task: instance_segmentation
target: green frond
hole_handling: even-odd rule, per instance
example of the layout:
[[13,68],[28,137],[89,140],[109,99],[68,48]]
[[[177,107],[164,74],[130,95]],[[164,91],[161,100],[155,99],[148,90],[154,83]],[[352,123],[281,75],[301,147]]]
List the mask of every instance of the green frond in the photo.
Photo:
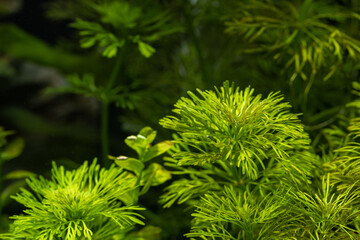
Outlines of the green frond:
[[210,181],[209,179],[199,178],[195,178],[190,180],[185,178],[173,182],[170,186],[165,189],[166,193],[161,196],[159,202],[165,207],[171,207],[174,203],[181,204],[191,200],[197,202],[200,196],[211,191],[219,191],[222,189],[219,184],[214,180]]
[[343,191],[334,191],[331,186],[331,177],[329,174],[322,178],[321,188],[318,193],[314,193],[312,190],[304,191],[291,190],[289,194],[291,201],[290,207],[292,212],[291,214],[297,218],[295,225],[299,226],[299,230],[293,232],[293,236],[298,237],[303,237],[307,239],[357,239],[356,237],[359,233],[358,229],[354,228],[355,225],[360,213],[354,204],[357,200],[358,196],[358,191],[354,191],[354,186],[351,186]]
[[289,112],[290,104],[281,102],[283,98],[277,93],[272,93],[262,100],[260,95],[254,96],[253,90],[249,87],[242,91],[226,82],[224,86],[214,92],[198,90],[199,97],[192,92],[188,92],[190,98],[181,98],[175,105],[174,113],[178,116],[169,116],[159,121],[163,127],[177,131],[180,137],[177,141],[190,147],[192,151],[183,151],[175,153],[173,157],[178,160],[179,165],[203,165],[207,163],[214,163],[225,162],[240,169],[241,174],[251,179],[257,179],[260,171],[265,169],[269,158],[273,158],[277,161],[286,160],[296,152],[308,149],[309,139],[296,115]]
[[86,161],[80,168],[70,171],[66,171],[63,167],[59,167],[53,162],[52,177],[51,181],[42,177],[36,178],[32,177],[27,181],[31,190],[22,189],[22,192],[13,197],[17,201],[25,206],[24,215],[18,215],[11,217],[14,221],[12,228],[12,235],[23,238],[48,239],[64,239],[68,240],[85,239],[110,239],[114,231],[103,232],[100,236],[98,232],[103,228],[108,229],[117,229],[116,233],[123,233],[129,230],[136,224],[145,224],[141,221],[142,216],[135,212],[144,209],[136,206],[123,206],[121,198],[126,192],[136,188],[133,180],[127,177],[127,173],[118,168],[113,165],[108,169],[100,168],[95,159],[89,167]]
[[44,92],[46,94],[58,94],[71,93],[80,94],[86,97],[93,97],[97,99],[102,102],[112,103],[114,102],[118,108],[119,107],[133,109],[136,104],[140,101],[143,93],[138,91],[136,92],[128,86],[119,85],[116,87],[111,89],[107,89],[103,86],[97,86],[94,76],[90,74],[84,74],[83,76],[75,75],[76,74],[67,76],[67,80],[71,85],[67,87],[51,88],[46,88]]
[[[54,1],[51,5],[50,14],[56,17],[69,17],[76,20],[70,25],[79,30],[81,47],[85,48],[96,47],[101,51],[103,56],[110,58],[117,56],[120,50],[130,43],[135,44],[142,55],[147,58],[151,57],[156,51],[150,44],[150,42],[157,41],[163,37],[183,30],[181,26],[173,23],[171,16],[168,11],[158,9],[158,6],[152,4],[150,9],[145,2],[142,4],[120,0],[102,1],[83,1],[71,2],[62,0],[60,1]],[[71,13],[66,13],[67,8]],[[85,9],[84,14],[81,9]]]
[[284,66],[284,70],[291,67],[292,74],[290,81],[294,81],[298,76],[304,80],[309,80],[307,90],[308,91],[316,74],[319,74],[320,70],[325,70],[326,72],[323,76],[323,80],[327,80],[333,76],[343,62],[350,60],[354,62],[358,62],[360,58],[360,42],[355,38],[333,25],[328,24],[329,20],[339,24],[351,19],[359,20],[355,12],[345,11],[338,5],[324,1],[316,1],[312,0],[302,1],[264,1],[258,0],[254,1],[248,1],[240,6],[234,13],[228,16],[226,23],[228,33],[233,34],[240,34],[248,43],[244,49],[245,52],[267,52],[271,54],[275,60],[280,62]]
[[285,199],[278,199],[273,196],[269,195],[263,198],[259,198],[256,194],[254,196],[250,193],[240,191],[232,187],[225,187],[225,191],[221,193],[211,194],[206,194],[201,199],[197,206],[194,214],[191,215],[194,217],[193,225],[190,233],[186,234],[187,237],[196,237],[204,239],[283,239],[283,232],[286,228],[292,219],[291,215],[287,215],[288,210],[284,207],[286,203]]
[[103,56],[110,58],[117,56],[118,51],[125,43],[125,39],[120,39],[115,35],[113,33],[109,32],[103,27],[99,23],[87,21],[80,19],[76,19],[74,23],[70,25],[75,28],[80,30],[79,34],[83,37],[80,42],[81,47],[85,48],[89,48],[99,44],[99,46],[103,48]]

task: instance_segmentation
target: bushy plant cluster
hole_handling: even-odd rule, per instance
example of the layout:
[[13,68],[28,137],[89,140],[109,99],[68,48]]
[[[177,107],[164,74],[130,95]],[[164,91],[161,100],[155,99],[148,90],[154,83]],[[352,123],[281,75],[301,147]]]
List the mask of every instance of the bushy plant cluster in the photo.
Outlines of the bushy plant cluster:
[[[159,121],[162,126],[176,131],[173,142],[166,141],[150,146],[157,133],[150,128],[145,128],[136,136],[129,137],[124,141],[137,152],[139,158],[112,157],[116,162],[108,169],[102,168],[94,161],[89,167],[87,162],[75,170],[67,171],[53,163],[52,179],[31,177],[27,181],[30,190],[23,188],[13,198],[26,207],[24,214],[11,217],[14,221],[11,226],[11,233],[2,235],[3,238],[43,239],[131,239],[140,233],[132,230],[136,224],[143,225],[144,219],[140,212],[146,209],[138,206],[139,197],[147,192],[149,188],[163,183],[171,178],[171,174],[156,162],[146,166],[145,162],[169,150],[170,154],[165,160],[173,175],[178,177],[167,186],[159,201],[168,208],[176,203],[188,205],[192,212],[191,230],[185,235],[190,238],[217,239],[356,239],[359,234],[358,222],[360,213],[359,198],[358,144],[355,139],[359,136],[358,118],[352,118],[346,135],[338,149],[320,156],[311,151],[309,138],[296,114],[291,113],[289,104],[283,102],[280,93],[271,93],[264,98],[249,87],[243,91],[226,81],[223,86],[212,91],[188,92],[190,98],[183,97],[175,105],[174,116],[169,116]],[[348,106],[357,108],[357,101]]]
[[[0,24],[0,81],[4,80],[0,92],[0,127],[0,146],[0,239],[103,240],[217,239],[233,240],[317,240],[360,239],[360,90],[359,75],[360,43],[359,39],[360,7],[357,1],[269,0],[222,1],[218,0],[189,1],[111,0],[53,0],[45,4],[47,17],[59,22],[66,21],[73,32],[53,46],[11,24]],[[0,19],[16,10],[21,1],[0,2]],[[38,173],[40,168],[52,170]]]
[[[289,105],[281,102],[281,96],[272,93],[262,100],[260,95],[254,95],[251,87],[241,91],[225,82],[223,87],[214,91],[198,91],[199,97],[189,91],[190,98],[183,98],[178,101],[174,110],[175,116],[170,116],[159,121],[163,126],[177,131],[176,142],[178,146],[168,161],[168,165],[177,169],[176,173],[184,177],[170,184],[161,200],[166,208],[176,203],[188,202],[194,209],[191,231],[185,236],[209,239],[356,239],[358,235],[359,202],[356,174],[349,171],[357,171],[355,143],[348,143],[335,151],[337,155],[327,163],[328,169],[319,170],[325,167],[324,159],[312,152],[309,139],[296,115],[289,112]],[[355,119],[349,127],[350,132],[347,137],[354,135]]]

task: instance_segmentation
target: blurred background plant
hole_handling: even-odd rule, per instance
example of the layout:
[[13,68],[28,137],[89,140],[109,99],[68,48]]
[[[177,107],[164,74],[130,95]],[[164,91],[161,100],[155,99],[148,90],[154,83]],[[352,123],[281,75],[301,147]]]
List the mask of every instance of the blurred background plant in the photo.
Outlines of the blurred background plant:
[[[4,166],[3,175],[13,170],[22,169],[48,175],[52,160],[71,168],[77,168],[85,160],[97,156],[106,160],[108,154],[114,156],[118,153],[127,156],[133,155],[122,141],[126,136],[137,133],[145,126],[150,126],[158,132],[159,141],[170,138],[170,133],[159,126],[158,121],[170,112],[174,103],[189,90],[199,89],[211,89],[228,79],[244,90],[250,84],[257,92],[266,95],[273,91],[281,91],[285,98],[293,107],[290,111],[303,114],[299,116],[312,141],[312,149],[324,163],[329,162],[338,155],[331,151],[346,143],[349,118],[357,114],[355,109],[345,106],[356,97],[351,94],[352,84],[359,76],[359,0],[334,0],[320,1],[311,0],[279,1],[265,0],[249,1],[234,1],[206,0],[168,1],[60,0],[40,1],[0,0],[0,125],[13,130],[27,142],[22,155]],[[154,209],[161,212],[171,226],[169,232],[185,233],[189,211],[182,218],[184,225],[171,220],[173,215],[182,213],[182,207],[159,211],[155,199],[160,195],[161,187],[154,186],[145,196]],[[16,206],[3,210],[7,214],[12,214]]]
[[[0,227],[0,231],[3,231],[7,229],[9,223],[7,215],[3,215],[3,209],[8,206],[11,202],[10,196],[13,195],[19,191],[21,187],[26,185],[25,178],[35,176],[35,174],[31,172],[24,170],[16,169],[11,171],[4,175],[0,175],[0,214],[1,218]],[[6,131],[0,126],[0,172],[3,172],[4,164],[13,159],[17,158],[22,152],[25,145],[24,140],[20,137],[14,138],[9,142],[7,139],[15,133],[12,131]]]

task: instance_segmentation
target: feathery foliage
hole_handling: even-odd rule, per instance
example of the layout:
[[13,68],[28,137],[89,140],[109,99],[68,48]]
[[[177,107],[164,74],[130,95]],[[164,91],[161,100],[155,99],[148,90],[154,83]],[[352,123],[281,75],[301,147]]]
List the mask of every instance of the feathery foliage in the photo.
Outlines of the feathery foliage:
[[253,194],[239,191],[231,187],[225,187],[225,191],[220,194],[205,194],[197,206],[194,215],[194,225],[187,237],[199,237],[205,239],[281,239],[285,239],[282,235],[284,234],[283,229],[289,227],[292,218],[287,215],[286,202],[285,198],[281,199],[276,199],[275,197],[268,195],[263,198]]
[[322,182],[318,194],[309,188],[307,191],[290,191],[289,196],[291,204],[289,206],[291,209],[291,215],[294,216],[293,228],[288,230],[295,239],[301,239],[301,238],[314,240],[323,239],[356,239],[359,234],[359,229],[356,227],[360,211],[358,207],[358,197],[359,191],[354,191],[354,185],[340,192],[332,189],[331,185],[330,174],[322,177]]
[[272,191],[273,184],[280,181],[290,182],[296,185],[307,181],[314,166],[313,160],[309,151],[309,139],[296,115],[289,112],[290,104],[281,102],[283,98],[277,93],[270,93],[268,97],[261,99],[261,95],[253,96],[254,90],[249,87],[242,91],[225,81],[223,87],[214,91],[204,91],[198,90],[199,97],[188,91],[190,98],[182,98],[175,105],[174,111],[178,116],[169,116],[161,120],[160,124],[169,129],[176,130],[178,135],[174,142],[180,145],[173,150],[173,159],[168,159],[168,165],[176,169],[172,174],[187,175],[191,178],[185,178],[174,181],[167,189],[166,193],[161,197],[161,201],[167,208],[175,202],[182,203],[189,200],[198,200],[201,195],[210,191],[220,191],[225,186],[232,185],[240,188],[244,191],[256,191],[263,196]]
[[[255,1],[248,1],[244,4],[241,4],[234,13],[227,16],[226,24],[228,33],[235,34],[241,34],[245,40],[249,42],[244,49],[245,52],[262,52],[269,53],[277,61],[282,63],[283,69],[291,68],[292,73],[289,78],[292,83],[298,76],[304,80],[309,80],[306,92],[308,92],[316,76],[319,72],[324,80],[328,80],[342,67],[343,63],[347,61],[358,62],[360,58],[360,43],[355,37],[348,34],[337,26],[345,23],[350,19],[358,21],[360,17],[357,12],[343,9],[338,5],[325,1],[303,0],[305,1],[289,1],[257,0]],[[337,24],[329,24],[330,21]],[[321,74],[324,70],[326,74]]]
[[[200,98],[189,91],[190,98],[181,98],[175,106],[176,117],[170,116],[161,120],[162,126],[178,131],[174,137],[177,144],[173,150],[172,158],[168,158],[168,165],[174,168],[173,174],[186,175],[190,176],[173,182],[167,189],[161,200],[165,207],[169,207],[176,202],[180,204],[186,202],[194,208],[191,231],[185,235],[190,238],[209,239],[310,239],[314,240],[327,239],[356,239],[359,234],[359,177],[358,156],[360,152],[358,143],[343,141],[344,146],[335,152],[332,157],[324,155],[324,160],[313,154],[308,146],[309,140],[296,116],[288,111],[289,105],[281,102],[281,97],[277,94],[270,93],[268,97],[261,100],[261,96],[253,96],[253,91],[249,88],[242,91],[226,82],[223,86],[215,91],[198,91]],[[359,121],[355,118],[350,123],[350,137],[355,138],[359,135],[357,126]]]
[[145,209],[135,206],[127,206],[122,203],[122,195],[136,187],[133,178],[128,178],[128,173],[123,171],[113,165],[108,169],[100,168],[95,159],[89,167],[87,162],[77,169],[72,171],[66,171],[63,167],[59,167],[53,162],[52,179],[48,180],[42,177],[37,178],[31,177],[27,182],[32,191],[22,189],[20,193],[15,196],[14,199],[25,206],[24,215],[13,216],[14,222],[12,228],[12,232],[9,237],[23,238],[28,239],[63,239],[69,240],[84,239],[111,239],[115,235],[123,235],[130,230],[136,224],[144,224],[141,215],[135,212],[136,211]]
[[[122,1],[65,1],[54,1],[50,6],[49,15],[55,18],[75,18],[75,21],[70,25],[74,28],[78,29],[81,37],[80,43],[81,47],[86,48],[97,47],[101,51],[103,56],[110,58],[117,56],[121,48],[125,47],[125,44],[131,43],[135,44],[142,55],[147,58],[151,57],[156,51],[149,43],[156,41],[165,36],[181,31],[182,28],[173,23],[169,12],[160,10],[157,5],[152,5],[150,10],[149,6],[143,6],[134,2]],[[64,13],[68,10],[73,10],[66,13]]]
[[261,101],[261,95],[253,96],[253,90],[249,87],[242,91],[225,81],[224,86],[214,92],[197,90],[201,98],[188,91],[190,98],[183,98],[176,103],[174,112],[180,117],[170,116],[163,119],[159,123],[164,127],[177,131],[180,136],[177,141],[191,147],[195,151],[181,151],[174,154],[174,158],[178,160],[180,165],[203,165],[220,162],[239,168],[239,173],[251,179],[257,179],[260,171],[266,169],[267,159],[274,159],[279,162],[286,161],[292,154],[308,149],[309,140],[296,115],[289,112],[290,104],[281,102],[283,98],[277,93],[272,93],[266,98]]

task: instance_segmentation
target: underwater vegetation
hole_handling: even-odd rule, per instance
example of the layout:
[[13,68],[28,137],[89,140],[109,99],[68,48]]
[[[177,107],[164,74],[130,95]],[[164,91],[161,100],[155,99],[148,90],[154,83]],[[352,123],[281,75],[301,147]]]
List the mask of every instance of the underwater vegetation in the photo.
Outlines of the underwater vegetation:
[[360,85],[359,80],[360,40],[360,3],[356,1],[330,0],[323,1],[305,0],[186,1],[68,0],[30,1],[0,1],[0,239],[132,240],[190,239],[267,240],[291,240],[360,239]]

